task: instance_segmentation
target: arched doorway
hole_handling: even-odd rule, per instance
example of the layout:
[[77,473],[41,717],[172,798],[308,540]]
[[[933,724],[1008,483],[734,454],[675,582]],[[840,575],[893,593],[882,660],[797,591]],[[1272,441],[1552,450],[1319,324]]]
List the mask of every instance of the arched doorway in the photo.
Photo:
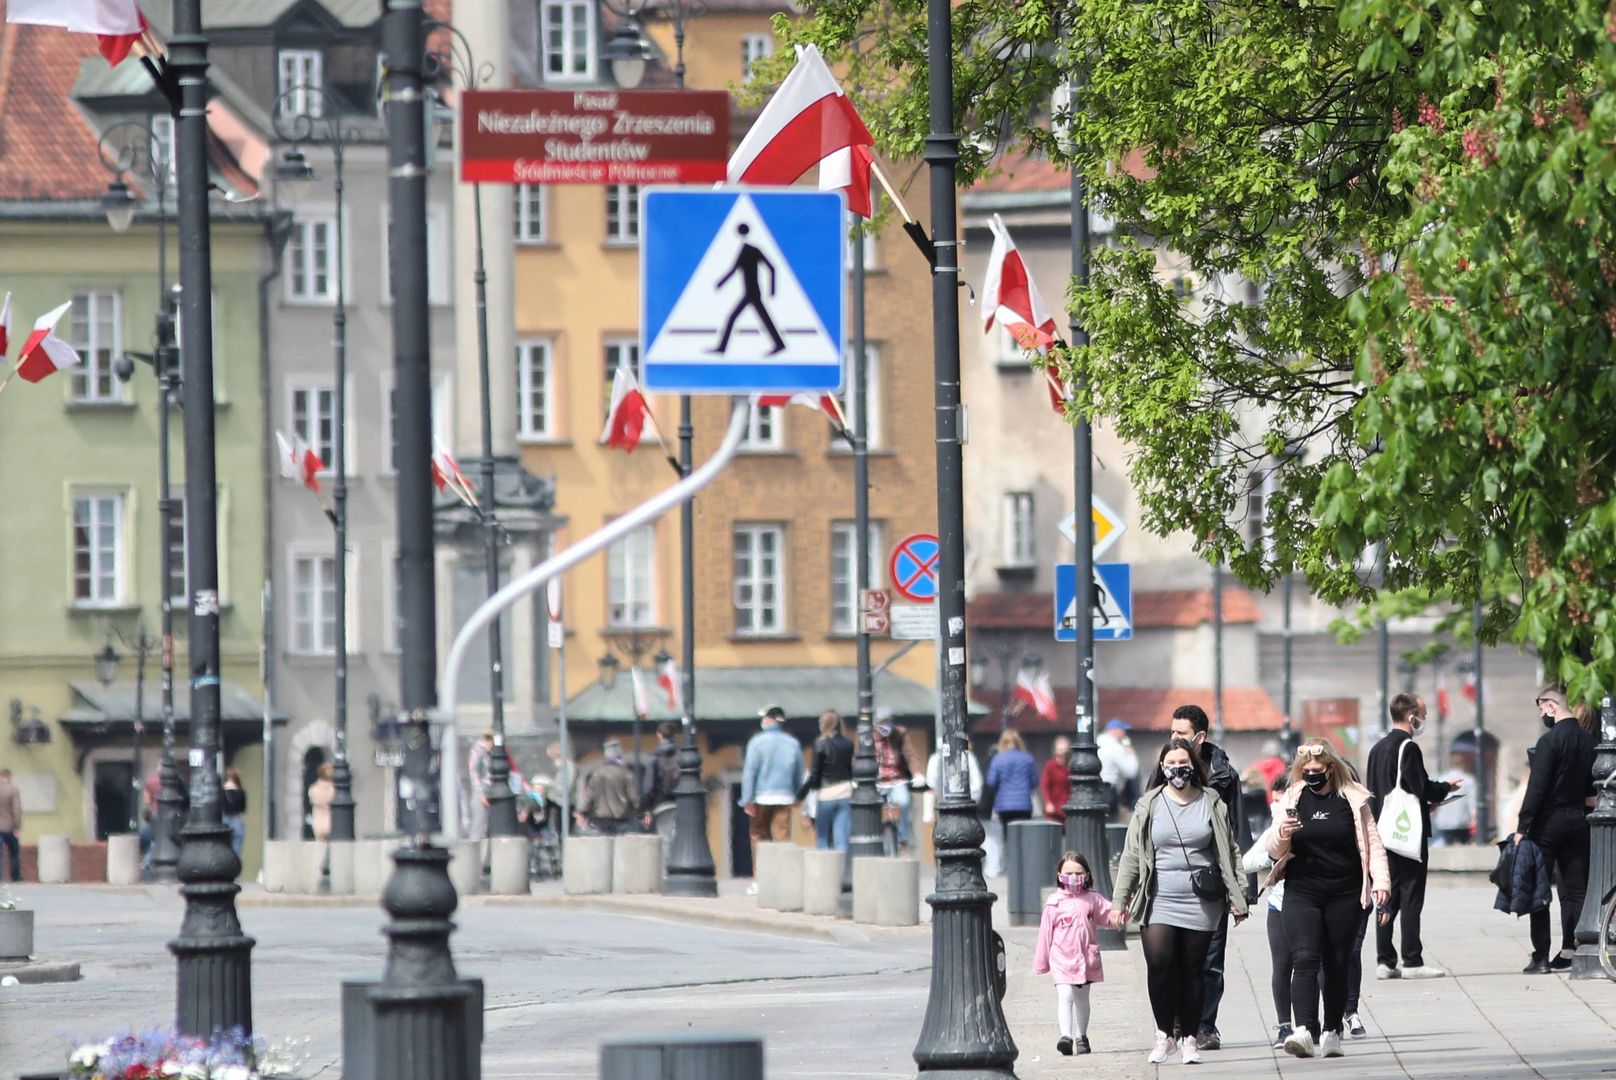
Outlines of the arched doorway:
[[315,838],[312,819],[312,806],[308,793],[309,789],[317,780],[320,767],[328,761],[328,755],[323,747],[311,747],[304,753],[302,761],[301,811],[301,835],[304,840],[311,840]]

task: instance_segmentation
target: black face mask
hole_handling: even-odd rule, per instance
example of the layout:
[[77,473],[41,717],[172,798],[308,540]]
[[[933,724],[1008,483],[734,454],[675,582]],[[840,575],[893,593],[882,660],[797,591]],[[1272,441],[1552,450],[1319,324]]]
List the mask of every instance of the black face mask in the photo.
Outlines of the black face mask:
[[1327,772],[1312,773],[1303,771],[1302,776],[1303,781],[1310,790],[1317,791],[1323,787],[1328,778]]
[[1164,776],[1173,787],[1180,790],[1184,789],[1189,783],[1194,774],[1193,768],[1189,766],[1169,766],[1163,765],[1162,769]]
[[1551,714],[1542,714],[1540,718],[1545,728],[1552,729],[1557,722],[1557,718]]

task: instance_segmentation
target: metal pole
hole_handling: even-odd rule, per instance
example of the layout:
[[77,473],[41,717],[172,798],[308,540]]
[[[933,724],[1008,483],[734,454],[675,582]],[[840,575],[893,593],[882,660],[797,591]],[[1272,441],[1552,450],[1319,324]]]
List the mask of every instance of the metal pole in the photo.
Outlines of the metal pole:
[[1390,729],[1389,709],[1390,697],[1389,681],[1390,677],[1389,642],[1388,623],[1383,619],[1379,622],[1378,635],[1378,700],[1379,730],[1381,735],[1387,734]]
[[1600,718],[1601,736],[1592,772],[1597,788],[1597,797],[1594,808],[1588,816],[1590,831],[1590,869],[1584,903],[1575,931],[1576,948],[1570,976],[1575,979],[1604,978],[1605,974],[1599,955],[1600,917],[1605,896],[1616,883],[1616,779],[1616,699],[1607,694],[1601,701]]
[[1480,633],[1483,620],[1482,604],[1478,599],[1473,606],[1472,620],[1474,633],[1473,660],[1475,676],[1475,708],[1473,733],[1476,749],[1475,767],[1477,780],[1476,803],[1478,837],[1489,841],[1492,835],[1490,820],[1492,811],[1492,783],[1485,752],[1485,692],[1483,646]]
[[275,839],[275,818],[277,807],[275,796],[273,700],[274,672],[274,632],[273,593],[271,580],[266,580],[261,593],[261,608],[265,642],[262,679],[264,690],[262,717],[262,738],[264,750],[263,780],[264,786],[263,837],[266,842]]
[[1282,726],[1280,738],[1283,756],[1288,760],[1294,756],[1296,740],[1293,716],[1293,593],[1294,573],[1288,571],[1284,576],[1282,589],[1283,611],[1283,631]]
[[960,275],[956,191],[958,136],[954,130],[952,6],[945,0],[929,0],[927,41],[930,125],[925,154],[929,169],[932,235],[935,257],[932,276],[936,466],[940,563],[938,598],[941,645],[945,648],[943,706],[945,790],[939,804],[934,836],[938,889],[927,899],[933,910],[933,959],[927,1009],[913,1056],[922,1074],[980,1078],[1012,1076],[1017,1052],[1003,1013],[998,972],[1004,946],[992,926],[993,895],[985,884],[982,864],[984,831],[970,793],[964,752],[969,746],[967,733],[964,532],[959,324]]
[[[334,432],[334,471],[333,496],[335,539],[334,577],[335,585],[335,749],[333,767],[334,792],[331,803],[331,840],[341,842],[355,840],[355,804],[348,750],[348,687],[347,596],[347,480],[346,461],[347,389],[344,190],[344,148],[340,121],[332,116],[327,123],[332,149],[335,196],[335,251],[336,303],[333,319],[335,349]],[[331,110],[334,103],[326,99],[325,110]]]
[[132,759],[134,798],[130,809],[130,832],[139,834],[140,812],[144,792],[142,761],[142,743],[144,731],[143,695],[145,666],[151,642],[142,627],[136,643],[137,659],[137,679],[132,741]]
[[[392,321],[398,430],[407,436],[398,440],[397,506],[401,587],[401,701],[404,753],[398,784],[400,830],[411,838],[394,855],[395,868],[382,899],[391,921],[383,930],[390,942],[382,982],[368,993],[370,1046],[358,1047],[374,1075],[410,1080],[463,1080],[481,1059],[480,1026],[469,1023],[468,1006],[474,991],[457,977],[450,944],[457,897],[448,873],[449,853],[430,841],[439,824],[438,781],[431,722],[437,671],[431,437],[430,311],[428,291],[425,41],[421,0],[384,0],[382,22],[385,81],[383,98],[388,137],[390,252],[395,298]],[[452,724],[442,733],[445,741],[455,738]]]
[[[1075,733],[1068,761],[1069,797],[1063,808],[1065,848],[1085,854],[1091,868],[1094,888],[1105,896],[1111,893],[1106,823],[1110,813],[1096,745],[1093,618],[1094,602],[1092,426],[1087,416],[1082,414],[1075,425],[1073,445],[1074,463],[1075,549],[1077,589]],[[1084,175],[1074,162],[1071,171],[1071,268],[1075,288],[1083,288],[1089,281],[1090,225]],[[1119,950],[1126,946],[1122,931],[1102,926],[1098,933],[1102,949]],[[1075,350],[1089,343],[1086,329],[1075,310],[1070,313],[1071,345]],[[1074,86],[1074,102],[1080,88]]]
[[[480,183],[472,191],[475,232],[475,262],[474,279],[477,321],[480,407],[482,423],[480,491],[486,585],[489,597],[497,593],[500,587],[499,552],[499,528],[496,515],[495,466],[493,444],[491,384],[488,329],[487,285]],[[510,768],[505,729],[502,630],[497,619],[488,629],[491,720],[493,743],[489,763],[489,799],[487,827],[488,837],[513,837],[518,835],[517,806],[509,784]]]
[[560,702],[558,708],[558,723],[560,735],[561,759],[558,778],[561,788],[560,802],[562,813],[561,833],[563,840],[571,833],[571,811],[572,763],[569,735],[565,634],[564,625],[557,651],[558,690]]
[[178,197],[183,318],[185,494],[190,601],[189,616],[191,801],[177,868],[186,909],[179,936],[168,945],[177,962],[177,1026],[182,1033],[202,1037],[233,1028],[252,1033],[250,953],[255,941],[242,932],[235,906],[240,865],[221,815],[219,774],[220,660],[217,524],[211,300],[212,291],[207,133],[207,41],[201,25],[201,0],[174,0],[168,65],[174,73],[181,104],[176,126]]
[[1212,719],[1212,739],[1221,745],[1224,738],[1225,718],[1224,714],[1223,571],[1220,557],[1213,567],[1211,598],[1214,641],[1214,713]]

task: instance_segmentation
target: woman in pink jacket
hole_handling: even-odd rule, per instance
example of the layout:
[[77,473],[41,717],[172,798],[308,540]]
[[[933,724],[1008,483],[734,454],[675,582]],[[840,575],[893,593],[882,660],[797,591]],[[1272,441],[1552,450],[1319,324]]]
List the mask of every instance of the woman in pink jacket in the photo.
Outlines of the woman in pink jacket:
[[1096,928],[1111,915],[1111,903],[1092,888],[1092,874],[1084,855],[1069,851],[1062,854],[1057,871],[1057,888],[1044,905],[1034,959],[1034,973],[1051,975],[1056,988],[1059,1035],[1057,1049],[1062,1055],[1089,1054],[1090,984],[1104,980]]

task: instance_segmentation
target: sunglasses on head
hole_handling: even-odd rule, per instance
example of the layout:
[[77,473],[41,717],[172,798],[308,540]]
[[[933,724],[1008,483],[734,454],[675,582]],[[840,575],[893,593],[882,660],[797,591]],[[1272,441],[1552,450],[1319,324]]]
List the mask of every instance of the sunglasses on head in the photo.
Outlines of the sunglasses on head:
[[1321,758],[1327,753],[1327,749],[1323,746],[1319,745],[1304,745],[1298,748],[1298,756],[1302,757]]

